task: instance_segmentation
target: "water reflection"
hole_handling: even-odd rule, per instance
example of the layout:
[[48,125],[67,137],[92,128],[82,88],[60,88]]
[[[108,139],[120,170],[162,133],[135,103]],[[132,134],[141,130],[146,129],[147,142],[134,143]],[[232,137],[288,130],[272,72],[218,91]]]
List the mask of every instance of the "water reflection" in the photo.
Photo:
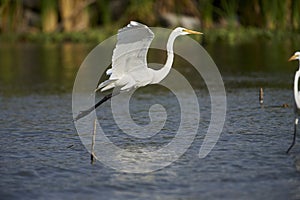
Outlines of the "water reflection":
[[257,72],[280,73],[291,73],[295,71],[295,68],[291,67],[292,65],[287,62],[288,59],[299,47],[296,46],[297,42],[289,40],[283,41],[271,40],[257,40],[250,43],[246,43],[238,45],[233,46],[229,44],[222,44],[216,43],[209,45],[205,47],[212,57],[221,71],[226,72],[242,73]]
[[[77,71],[84,59],[97,44],[73,44],[69,43],[57,44],[38,44],[18,43],[10,44],[4,43],[0,45],[0,90],[2,94],[19,94],[53,92],[71,92],[73,84]],[[281,87],[288,88],[292,84],[293,74],[297,67],[295,63],[286,62],[296,49],[294,41],[270,41],[258,40],[254,42],[233,46],[229,44],[217,43],[204,46],[216,63],[223,77],[226,87],[240,87],[241,85],[249,87]],[[174,63],[174,67],[185,76],[188,76],[190,81],[195,83],[194,87],[205,87],[204,81],[198,81],[202,77],[182,58],[176,55]],[[149,62],[164,63],[166,58],[166,52],[158,50],[150,50],[148,57]]]
[[40,44],[32,44],[23,43],[19,44],[0,44],[0,84],[1,92],[5,94],[26,93],[36,91],[36,92],[51,91],[70,91],[72,87],[75,75],[81,63],[90,50],[93,48],[93,45],[77,44],[69,44],[67,43],[59,45],[47,44],[42,45]]

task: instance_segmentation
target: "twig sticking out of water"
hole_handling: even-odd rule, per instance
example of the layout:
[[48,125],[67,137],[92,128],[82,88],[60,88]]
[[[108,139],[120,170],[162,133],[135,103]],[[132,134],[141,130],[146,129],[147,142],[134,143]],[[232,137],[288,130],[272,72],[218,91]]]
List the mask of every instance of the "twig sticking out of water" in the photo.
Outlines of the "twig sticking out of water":
[[92,138],[91,153],[91,164],[95,164],[93,163],[95,162],[97,158],[94,151],[95,141],[96,134],[97,122],[95,118],[94,123],[93,134]]
[[[263,88],[260,88],[259,93],[259,103],[261,107],[262,108],[266,108],[264,105],[264,93]],[[289,105],[285,103],[281,105],[266,106],[269,108],[289,108]]]
[[263,105],[263,97],[264,93],[263,92],[263,88],[260,88],[259,93],[259,102],[262,107]]
[[[294,131],[294,135],[292,143],[286,152],[288,154],[290,150],[291,150],[295,143],[296,139],[296,130],[298,122],[298,118],[295,119]],[[265,108],[264,104],[263,103],[264,94],[263,92],[263,88],[260,88],[259,93],[259,101],[261,108]],[[289,108],[289,105],[287,104],[283,104],[279,106],[267,106],[270,108]]]

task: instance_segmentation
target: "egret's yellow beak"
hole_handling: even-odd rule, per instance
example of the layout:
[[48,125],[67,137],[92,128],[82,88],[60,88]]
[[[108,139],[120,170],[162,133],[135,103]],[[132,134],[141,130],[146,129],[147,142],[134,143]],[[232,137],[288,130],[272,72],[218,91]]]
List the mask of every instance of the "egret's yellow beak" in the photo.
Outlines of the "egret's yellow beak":
[[199,32],[187,29],[182,30],[190,34],[204,34],[201,32]]
[[294,56],[290,57],[288,61],[290,61],[298,59],[298,55],[292,55]]

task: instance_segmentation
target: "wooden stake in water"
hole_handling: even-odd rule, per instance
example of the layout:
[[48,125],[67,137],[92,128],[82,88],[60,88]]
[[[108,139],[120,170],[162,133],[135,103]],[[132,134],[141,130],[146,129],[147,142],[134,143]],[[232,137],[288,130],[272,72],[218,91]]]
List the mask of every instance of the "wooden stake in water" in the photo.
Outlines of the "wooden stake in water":
[[263,88],[260,88],[259,93],[259,102],[262,107],[263,104],[263,97],[264,93],[263,92]]
[[91,164],[95,164],[94,163],[97,158],[94,151],[95,141],[96,134],[97,122],[95,118],[94,123],[93,134],[92,138],[91,153]]
[[[259,93],[259,103],[261,107],[262,108],[266,108],[266,105],[265,107],[264,104],[264,93],[263,88],[260,88]],[[267,106],[269,108],[289,108],[289,105],[285,103],[281,105],[275,105]]]

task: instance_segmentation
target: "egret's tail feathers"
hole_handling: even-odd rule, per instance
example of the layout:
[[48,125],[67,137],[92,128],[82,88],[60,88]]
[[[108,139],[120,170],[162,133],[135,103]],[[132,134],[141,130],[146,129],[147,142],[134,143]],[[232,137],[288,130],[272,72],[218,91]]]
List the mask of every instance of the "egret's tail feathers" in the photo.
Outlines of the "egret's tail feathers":
[[101,92],[111,89],[115,87],[114,83],[112,83],[106,86],[101,89]]
[[[99,86],[95,89],[95,93],[96,92],[101,89],[101,91],[104,91],[110,89],[114,87],[114,84],[113,83],[117,80],[113,80],[109,79],[99,84]],[[109,89],[106,89],[107,88]]]

